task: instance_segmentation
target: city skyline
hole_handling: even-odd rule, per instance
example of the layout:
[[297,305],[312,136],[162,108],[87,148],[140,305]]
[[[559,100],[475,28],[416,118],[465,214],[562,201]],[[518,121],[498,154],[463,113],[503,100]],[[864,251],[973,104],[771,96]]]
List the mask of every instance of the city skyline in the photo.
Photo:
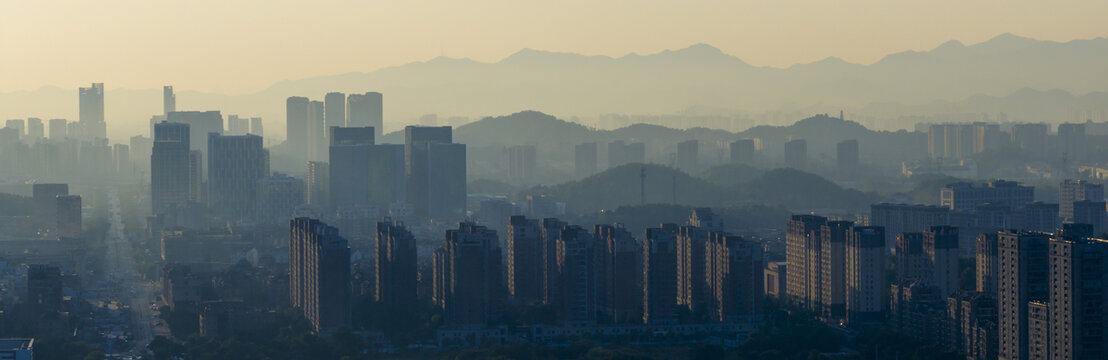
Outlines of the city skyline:
[[584,359],[843,359],[1108,359],[1108,201],[1108,29],[1102,25],[1108,2],[1007,0],[900,2],[866,0],[762,2],[627,0],[588,2],[271,0],[266,2],[63,0],[48,3],[0,1],[0,50],[12,54],[0,61],[0,359]]

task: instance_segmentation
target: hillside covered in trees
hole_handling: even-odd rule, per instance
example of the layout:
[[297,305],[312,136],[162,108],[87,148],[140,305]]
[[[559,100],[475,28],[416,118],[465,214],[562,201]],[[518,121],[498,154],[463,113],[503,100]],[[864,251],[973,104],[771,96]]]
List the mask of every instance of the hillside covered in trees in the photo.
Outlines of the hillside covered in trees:
[[[731,169],[732,174],[722,174],[706,173],[712,180],[696,177],[665,166],[649,164],[629,164],[605,171],[591,177],[551,186],[540,186],[528,189],[520,193],[521,199],[529,195],[545,195],[567,204],[567,213],[584,214],[615,210],[625,206],[656,204],[717,207],[763,205],[791,210],[812,209],[831,209],[864,210],[872,203],[880,201],[880,195],[844,188],[820,176],[793,169],[776,169],[754,175],[748,181],[726,182],[728,178],[743,178],[735,171],[742,171],[742,167]],[[641,195],[645,185],[645,198]]]

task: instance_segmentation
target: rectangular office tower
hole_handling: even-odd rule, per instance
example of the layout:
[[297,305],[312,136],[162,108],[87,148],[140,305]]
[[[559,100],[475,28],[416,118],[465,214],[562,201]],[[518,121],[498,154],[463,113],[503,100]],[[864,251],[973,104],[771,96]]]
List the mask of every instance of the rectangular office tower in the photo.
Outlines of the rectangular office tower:
[[542,231],[540,221],[536,219],[528,219],[523,216],[511,216],[507,228],[507,279],[508,293],[514,303],[524,305],[541,302],[542,298]]
[[331,127],[329,136],[330,142],[329,150],[330,166],[330,205],[336,209],[350,206],[365,205],[369,204],[369,178],[376,169],[371,169],[369,156],[370,150],[374,145],[374,129],[370,127]]
[[331,92],[326,94],[324,98],[325,110],[325,121],[324,125],[325,129],[329,129],[333,127],[346,127],[346,96],[344,93],[336,92]]
[[227,135],[244,135],[249,133],[249,119],[247,118],[240,117],[234,114],[228,114],[226,122],[226,131]]
[[941,205],[955,211],[973,211],[979,206],[987,203],[1007,205],[1012,208],[1017,208],[1034,201],[1034,188],[1030,186],[1024,186],[1015,181],[995,180],[980,186],[963,182],[950,184],[941,189]]
[[208,151],[208,133],[216,133],[222,135],[224,130],[224,121],[220,111],[178,111],[167,114],[167,122],[185,124],[189,125],[190,135],[190,141],[189,146],[190,150],[200,150],[203,157],[207,157]]
[[957,159],[970,156],[975,152],[976,129],[974,125],[966,124],[936,124],[929,127],[928,138],[928,147],[929,153],[932,159]]
[[846,241],[854,227],[851,221],[830,221],[821,227],[819,272],[821,305],[820,314],[825,321],[831,321],[844,318],[846,305],[845,300],[845,249]]
[[575,145],[575,160],[574,164],[576,179],[582,179],[594,175],[598,169],[598,151],[596,143],[584,143]]
[[452,143],[452,128],[448,126],[442,127],[429,127],[407,126],[405,130],[405,157],[407,201],[412,204],[415,215],[447,219],[460,219],[465,215],[466,205],[466,145]]
[[1038,155],[1045,155],[1047,151],[1049,127],[1046,123],[1025,123],[1023,124],[1013,124],[1011,131],[1011,140],[1014,145],[1022,149],[1027,150],[1033,154]]
[[1108,313],[1105,309],[1105,299],[1108,299],[1108,289],[1105,285],[1105,281],[1108,276],[1108,240],[1062,234],[1050,239],[1050,295],[1047,304],[1049,311],[1049,341],[1047,341],[1050,359],[1103,359],[1108,355],[1106,325],[1108,321]]
[[1084,200],[1093,201],[1104,201],[1104,190],[1103,185],[1081,180],[1065,179],[1060,183],[1059,190],[1059,208],[1058,215],[1061,220],[1065,222],[1073,222],[1075,214],[1074,207],[1075,202]]
[[384,209],[395,203],[406,203],[405,160],[404,145],[398,144],[377,144],[369,148],[368,155],[368,164],[370,171],[368,181],[368,197],[369,204]]
[[795,139],[797,140],[786,141],[784,148],[784,156],[785,166],[796,169],[802,169],[806,168],[808,159],[807,158],[807,145],[805,140],[801,139]]
[[264,129],[262,119],[261,117],[251,117],[250,119],[249,134],[256,135],[264,138]]
[[542,262],[540,266],[540,270],[542,279],[541,291],[543,304],[550,305],[554,305],[559,304],[560,298],[560,288],[557,270],[557,243],[561,237],[563,228],[569,224],[556,218],[543,218],[541,223],[542,241]]
[[509,179],[519,182],[529,182],[536,178],[536,173],[537,163],[536,147],[531,145],[521,145],[508,148],[508,175]]
[[946,207],[923,205],[897,204],[882,203],[871,205],[870,225],[879,226],[885,228],[887,251],[891,252],[896,243],[894,238],[899,234],[907,232],[921,232],[933,226],[950,225],[950,209]]
[[275,171],[272,176],[261,179],[258,183],[258,206],[256,216],[258,222],[264,224],[280,224],[293,217],[294,211],[298,206],[305,204],[305,182],[300,179],[294,178]]
[[307,133],[306,142],[307,159],[311,161],[328,161],[328,143],[326,137],[327,128],[325,122],[325,106],[324,102],[314,100],[307,103]]
[[821,234],[823,226],[827,224],[827,218],[813,215],[794,215],[787,223],[786,242],[786,260],[788,269],[786,282],[787,286],[786,293],[791,302],[813,311],[821,308],[822,298],[819,293],[821,285],[819,281],[819,268],[821,253]]
[[646,229],[643,247],[643,324],[672,324],[677,322],[677,279],[675,275],[677,271],[677,244],[678,226],[674,224],[663,224],[659,227]]
[[889,288],[885,273],[886,269],[885,235],[883,227],[854,227],[846,242],[845,251],[846,304],[847,320],[849,324],[877,323],[884,320]]
[[503,292],[501,282],[501,256],[496,232],[470,222],[462,222],[457,229],[447,230],[443,244],[434,253],[433,297],[432,302],[443,309],[443,322],[449,326],[475,326],[488,325],[500,316]]
[[975,262],[976,272],[975,277],[976,291],[980,293],[984,293],[994,297],[998,294],[999,266],[998,262],[999,250],[999,237],[997,233],[984,233],[978,235],[976,246]]
[[26,122],[27,129],[26,136],[27,143],[33,143],[39,140],[44,138],[45,132],[42,120],[38,118],[28,118]]
[[48,122],[49,138],[52,140],[56,140],[60,141],[68,137],[67,128],[67,123],[66,119],[50,119]]
[[741,139],[730,143],[730,159],[732,163],[736,163],[749,164],[754,162],[756,153],[755,139]]
[[678,305],[693,313],[704,310],[707,301],[706,280],[705,257],[705,251],[709,230],[693,225],[679,226],[676,243],[677,247],[677,296],[676,301]]
[[318,333],[326,333],[340,327],[348,327],[351,322],[351,303],[352,299],[350,267],[350,249],[346,240],[340,236],[337,229],[315,219],[299,218],[290,221],[290,252],[289,265],[291,306],[300,309]]
[[163,116],[167,116],[171,112],[176,112],[176,98],[174,93],[173,86],[163,86]]
[[192,150],[189,152],[188,173],[189,201],[202,204],[207,204],[207,196],[208,189],[204,187],[203,177],[205,172],[203,167],[204,159],[203,153],[199,150]]
[[556,310],[559,322],[579,325],[596,323],[598,282],[595,259],[596,254],[599,250],[595,237],[584,229],[575,225],[564,226],[555,244],[556,252],[555,261],[559,295]]
[[330,173],[330,167],[328,162],[308,161],[308,171],[306,179],[307,196],[306,199],[308,204],[320,207],[325,207],[329,201]]
[[187,124],[163,122],[155,125],[155,137],[152,148],[150,170],[151,203],[153,212],[157,214],[164,212],[175,206],[187,204],[190,198],[190,130]]
[[1003,274],[998,281],[998,350],[1000,359],[1029,359],[1029,343],[1028,304],[1033,301],[1049,301],[1050,291],[1050,253],[1049,246],[1050,234],[1045,233],[1004,231],[998,234],[998,273]]
[[402,224],[393,222],[390,218],[377,223],[376,234],[376,266],[375,270],[376,282],[375,301],[394,306],[406,307],[416,305],[417,269],[417,247],[415,237]]
[[1064,123],[1058,125],[1058,149],[1062,158],[1069,164],[1073,164],[1085,160],[1087,151],[1086,140],[1086,128],[1084,123]]
[[677,148],[677,152],[676,165],[678,169],[690,173],[699,170],[699,142],[694,139],[678,143]]
[[627,144],[621,140],[617,140],[608,144],[608,168],[613,168],[627,164],[640,163],[645,163],[645,143],[635,143]]
[[56,198],[60,196],[68,195],[68,184],[34,184],[32,188],[32,199],[34,204],[33,213],[35,218],[35,222],[40,229],[53,229],[56,224],[57,215]]
[[258,181],[269,176],[269,153],[262,145],[262,138],[254,135],[242,135],[226,136],[215,134],[209,134],[209,157],[208,161],[209,189],[209,204],[212,210],[232,219],[254,219],[258,198]]
[[29,264],[27,270],[27,303],[31,304],[33,309],[37,312],[43,312],[60,311],[63,303],[63,276],[59,267],[43,264]]
[[958,242],[959,234],[959,228],[948,226],[935,226],[923,232],[923,248],[928,266],[924,280],[940,289],[940,298],[945,298],[958,291],[960,287]]
[[642,268],[641,260],[642,246],[622,224],[615,225],[594,225],[596,240],[598,264],[596,285],[598,289],[597,299],[598,309],[604,316],[601,321],[609,323],[625,323],[641,321],[642,315],[641,310],[643,299],[641,284]]
[[763,253],[760,244],[736,236],[714,231],[706,244],[706,279],[710,305],[709,316],[711,320],[720,322],[755,321],[761,318],[764,293],[763,272]]
[[1087,224],[1091,225],[1093,234],[1101,234],[1108,229],[1107,221],[1108,223],[1108,212],[1105,211],[1106,207],[1106,202],[1102,200],[1100,201],[1083,200],[1079,201],[1075,201],[1072,206],[1073,210],[1073,219],[1067,220],[1066,224]]
[[113,168],[118,175],[131,175],[131,163],[129,146],[125,144],[113,144],[112,148]]
[[83,131],[75,137],[81,140],[92,140],[98,138],[107,138],[106,133],[106,128],[104,102],[104,87],[103,83],[93,83],[89,88],[79,88],[79,123]]
[[82,217],[82,198],[78,195],[61,195],[56,198],[57,214],[57,223],[56,227],[59,238],[80,238],[83,224]]
[[347,105],[346,109],[347,121],[347,126],[354,127],[373,127],[377,138],[383,137],[383,103],[382,94],[377,92],[368,92],[364,94],[352,94],[347,97]]
[[26,135],[26,122],[22,119],[10,119],[5,121],[5,128],[15,129],[18,136],[21,140],[25,139]]
[[857,140],[845,140],[837,144],[837,155],[836,159],[837,165],[837,170],[843,175],[850,174],[858,169],[859,163],[859,146]]
[[308,113],[309,99],[305,97],[300,97],[294,96],[286,99],[286,137],[285,148],[287,153],[298,159],[307,159],[307,149],[309,129],[308,118]]

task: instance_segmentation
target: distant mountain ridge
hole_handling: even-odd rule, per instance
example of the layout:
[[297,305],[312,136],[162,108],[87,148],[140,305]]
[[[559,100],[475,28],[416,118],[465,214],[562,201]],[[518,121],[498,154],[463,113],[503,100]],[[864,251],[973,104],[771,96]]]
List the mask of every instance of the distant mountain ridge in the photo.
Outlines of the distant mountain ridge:
[[[189,110],[220,109],[225,113],[264,117],[270,134],[283,134],[284,99],[290,96],[307,96],[320,99],[327,91],[358,93],[377,90],[385,94],[386,131],[395,131],[401,124],[426,113],[473,116],[510,113],[522,109],[536,109],[563,116],[592,116],[608,113],[639,114],[672,114],[693,106],[748,111],[768,111],[788,106],[822,104],[866,110],[868,104],[930,104],[936,102],[956,102],[978,95],[990,97],[1004,96],[1028,88],[1040,91],[1057,90],[1080,95],[1108,90],[1108,38],[1064,42],[1042,41],[1006,34],[969,46],[953,40],[931,50],[893,53],[868,66],[831,58],[784,68],[756,67],[705,43],[647,55],[629,54],[621,57],[593,56],[525,49],[494,63],[484,63],[466,59],[439,58],[376,70],[277,82],[256,94],[230,96],[182,91],[178,94],[179,108]],[[43,88],[37,91],[0,94],[0,118],[61,117],[76,119],[76,89]],[[107,106],[110,132],[114,137],[144,129],[149,116],[161,112],[160,90],[113,90],[108,83]],[[900,105],[900,110],[920,109],[910,105]]]
[[771,170],[752,176],[750,180],[730,185],[716,184],[669,167],[655,164],[629,164],[609,169],[584,179],[547,186],[540,186],[522,190],[520,197],[528,195],[546,195],[567,203],[567,212],[581,214],[617,209],[622,206],[646,204],[673,204],[675,198],[684,205],[712,207],[757,204],[783,207],[789,209],[836,208],[857,210],[866,208],[879,199],[878,195],[841,187],[817,175],[797,170],[780,168]]
[[[589,142],[598,143],[602,169],[606,164],[607,144],[617,140],[646,143],[646,161],[664,163],[668,153],[676,151],[677,142],[694,139],[701,143],[701,156],[716,156],[709,148],[709,144],[726,144],[739,139],[758,139],[762,145],[761,153],[769,158],[776,159],[782,156],[784,142],[788,139],[806,139],[809,156],[814,162],[834,158],[836,144],[844,140],[857,140],[862,150],[863,160],[882,162],[913,160],[926,151],[926,134],[902,131],[896,132],[870,130],[855,122],[825,115],[812,116],[787,126],[759,126],[740,132],[701,128],[679,129],[647,124],[637,124],[613,130],[593,129],[537,111],[523,111],[509,115],[486,118],[455,128],[453,141],[467,144],[472,154],[484,154],[491,157],[502,152],[505,146],[522,145],[535,145],[546,163],[572,164],[574,145]],[[395,132],[384,136],[379,142],[403,143],[403,133]],[[886,149],[880,152],[865,149]]]

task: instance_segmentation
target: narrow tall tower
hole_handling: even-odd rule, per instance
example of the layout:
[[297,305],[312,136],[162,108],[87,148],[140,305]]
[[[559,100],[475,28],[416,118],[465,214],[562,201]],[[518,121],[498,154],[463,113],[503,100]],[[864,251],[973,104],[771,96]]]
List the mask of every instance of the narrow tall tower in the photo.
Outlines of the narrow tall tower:
[[645,171],[645,167],[641,167],[640,170],[640,184],[641,200],[641,204],[645,206],[645,177],[646,179]]
[[163,86],[163,116],[168,116],[168,113],[176,111],[176,102],[175,95],[173,90],[173,86]]

